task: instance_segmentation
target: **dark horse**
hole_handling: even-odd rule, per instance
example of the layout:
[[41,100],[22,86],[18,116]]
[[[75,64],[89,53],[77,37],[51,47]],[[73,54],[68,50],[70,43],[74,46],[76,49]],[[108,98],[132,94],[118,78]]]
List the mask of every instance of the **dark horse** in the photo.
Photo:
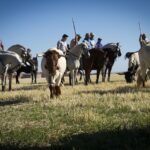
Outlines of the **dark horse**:
[[17,70],[16,80],[16,84],[17,84],[21,83],[19,81],[19,77],[21,72],[27,73],[31,73],[32,79],[32,83],[37,83],[37,79],[36,81],[37,77],[38,65],[38,61],[37,57],[33,57],[33,59],[31,59],[32,63],[27,61],[26,65],[24,66],[23,66]]
[[85,71],[85,86],[86,84],[87,86],[90,81],[90,74],[91,70],[97,70],[97,74],[96,83],[98,83],[100,71],[101,71],[105,62],[107,52],[106,52],[101,49],[91,49],[90,51],[89,49],[90,57],[87,57],[83,56],[82,58],[83,68]]
[[115,61],[118,56],[120,57],[121,55],[121,51],[119,45],[119,43],[110,43],[108,44],[103,47],[103,50],[107,52],[106,60],[104,66],[102,74],[102,81],[105,82],[105,80],[107,72],[108,70],[108,77],[107,81],[109,82],[110,81],[110,77],[111,71]]

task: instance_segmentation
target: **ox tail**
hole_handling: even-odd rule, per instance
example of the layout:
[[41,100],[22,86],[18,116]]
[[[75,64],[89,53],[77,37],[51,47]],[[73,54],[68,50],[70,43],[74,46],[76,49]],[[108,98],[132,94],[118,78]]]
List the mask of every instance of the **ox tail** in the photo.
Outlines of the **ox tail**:
[[129,59],[134,52],[127,52],[125,55],[125,59],[129,58],[127,59]]

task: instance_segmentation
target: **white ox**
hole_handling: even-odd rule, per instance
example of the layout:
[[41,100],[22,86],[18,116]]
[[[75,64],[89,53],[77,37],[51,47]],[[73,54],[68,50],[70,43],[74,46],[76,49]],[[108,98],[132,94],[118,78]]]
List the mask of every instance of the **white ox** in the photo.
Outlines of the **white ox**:
[[139,53],[139,60],[140,64],[139,67],[137,71],[137,87],[140,87],[144,82],[146,78],[147,70],[148,69],[150,68],[150,45],[145,45],[147,46],[144,46],[140,49],[138,53]]
[[60,88],[61,80],[62,78],[66,69],[66,60],[64,56],[62,51],[57,49],[58,48],[52,48],[48,50],[44,53],[41,64],[41,66],[43,74],[46,76],[47,81],[49,85],[50,93],[50,97],[52,98],[55,96],[53,95],[58,96],[62,93],[61,92]]

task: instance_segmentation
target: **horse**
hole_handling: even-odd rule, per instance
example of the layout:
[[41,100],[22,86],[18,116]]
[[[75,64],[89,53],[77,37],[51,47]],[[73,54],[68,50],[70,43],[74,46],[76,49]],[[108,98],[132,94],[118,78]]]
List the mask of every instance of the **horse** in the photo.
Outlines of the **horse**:
[[22,62],[25,62],[27,57],[28,57],[27,53],[27,49],[23,46],[19,44],[14,44],[16,45],[11,45],[13,46],[9,47],[7,51],[11,51],[16,53],[22,58]]
[[37,77],[38,65],[38,61],[37,57],[33,57],[30,61],[30,62],[27,61],[24,66],[23,66],[16,71],[17,75],[16,73],[16,84],[17,84],[21,83],[19,81],[19,77],[21,72],[27,73],[31,73],[31,77],[32,77],[31,83],[35,83],[36,85],[37,81]]
[[44,53],[41,64],[41,66],[43,74],[46,76],[47,81],[49,85],[50,93],[50,98],[53,98],[54,96],[58,97],[57,96],[61,95],[61,90],[60,88],[61,80],[63,76],[66,69],[66,60],[65,56],[64,56],[62,51],[57,49],[58,48],[52,48],[48,50]]
[[143,85],[141,86],[145,87],[145,81],[148,75],[149,75],[150,65],[150,58],[149,60],[150,56],[150,44],[145,45],[147,46],[140,47],[142,48],[138,51],[139,57],[139,66],[137,70],[137,87],[141,87],[139,86]]
[[23,65],[21,57],[16,53],[15,52],[5,51],[0,51],[0,73],[2,81],[2,91],[5,91],[6,81],[7,74],[8,74],[9,80],[9,92],[12,88],[12,74],[22,65]]
[[67,63],[67,68],[70,72],[70,83],[73,87],[75,84],[76,78],[78,70],[80,66],[80,58],[82,54],[86,56],[87,58],[88,56],[88,45],[86,43],[82,43],[72,48],[68,51],[68,54],[66,59]]
[[106,52],[101,49],[93,48],[95,49],[91,49],[89,50],[90,56],[91,57],[87,57],[83,56],[82,60],[83,64],[82,63],[83,67],[82,65],[83,70],[85,70],[85,85],[89,85],[88,84],[90,81],[90,72],[93,70],[97,70],[97,74],[96,83],[98,83],[100,71],[103,69],[103,66],[105,62],[107,52]]
[[106,60],[104,66],[102,74],[102,81],[105,82],[107,72],[108,70],[108,76],[107,80],[109,83],[110,79],[110,76],[112,68],[117,57],[120,57],[122,55],[121,52],[119,45],[119,43],[109,43],[105,45],[104,45],[102,49],[107,52]]

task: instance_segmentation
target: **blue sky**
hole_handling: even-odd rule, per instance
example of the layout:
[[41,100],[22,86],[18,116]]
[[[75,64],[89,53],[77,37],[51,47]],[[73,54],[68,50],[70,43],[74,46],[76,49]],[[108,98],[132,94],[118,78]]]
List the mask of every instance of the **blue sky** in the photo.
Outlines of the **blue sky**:
[[6,50],[9,47],[14,44],[21,44],[27,48],[31,48],[33,56],[47,50],[48,48],[56,46],[57,41],[62,38],[60,37],[65,33],[69,35],[68,43],[70,43],[70,40],[74,37],[74,33],[72,23],[72,16],[75,22],[77,33],[79,33],[84,37],[85,33],[90,32],[95,33],[95,40],[99,37],[103,38],[102,43],[105,44],[112,42],[120,42],[121,46],[122,53],[122,57],[117,59],[113,68],[113,72],[127,70],[128,61],[123,59],[126,52],[139,50],[139,44],[138,40],[140,32],[139,29],[138,22],[140,22],[142,31],[146,33],[150,40],[150,17],[149,19],[150,9],[149,10],[150,0],[138,0],[134,1],[128,0],[66,0],[0,0],[0,38],[3,42]]

